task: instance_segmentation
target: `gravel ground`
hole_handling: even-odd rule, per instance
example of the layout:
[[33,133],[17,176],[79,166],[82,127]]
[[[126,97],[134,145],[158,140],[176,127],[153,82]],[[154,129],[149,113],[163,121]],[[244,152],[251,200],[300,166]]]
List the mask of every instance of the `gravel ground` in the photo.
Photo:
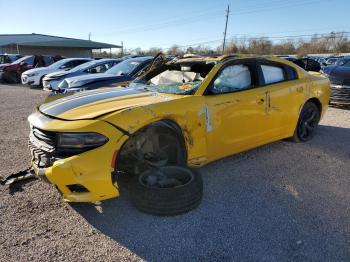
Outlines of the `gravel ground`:
[[[131,206],[126,192],[118,199],[109,200],[98,204],[78,204],[72,205],[62,202],[60,195],[52,186],[36,180],[11,187],[0,187],[0,261],[104,261],[108,260],[189,261],[216,261],[220,260],[255,261],[350,261],[350,110],[330,108],[315,137],[311,142],[300,144],[277,142],[215,162],[201,169],[204,181],[204,199],[199,208],[187,214],[173,217],[156,217],[140,213]],[[1,85],[0,90],[0,177],[27,168],[30,158],[26,144],[29,130],[26,118],[36,105],[42,101],[47,93],[22,87]]]

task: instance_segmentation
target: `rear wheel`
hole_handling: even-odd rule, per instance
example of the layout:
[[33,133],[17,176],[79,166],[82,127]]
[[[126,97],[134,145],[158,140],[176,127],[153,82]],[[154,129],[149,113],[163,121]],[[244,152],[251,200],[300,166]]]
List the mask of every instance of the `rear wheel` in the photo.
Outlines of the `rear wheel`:
[[318,107],[313,103],[311,102],[307,102],[302,109],[299,118],[292,140],[295,142],[305,142],[311,140],[314,135],[316,129],[320,120],[320,111]]
[[43,86],[43,78],[46,76],[44,75],[40,78],[39,83],[37,86],[31,86],[31,88],[41,88],[42,90]]

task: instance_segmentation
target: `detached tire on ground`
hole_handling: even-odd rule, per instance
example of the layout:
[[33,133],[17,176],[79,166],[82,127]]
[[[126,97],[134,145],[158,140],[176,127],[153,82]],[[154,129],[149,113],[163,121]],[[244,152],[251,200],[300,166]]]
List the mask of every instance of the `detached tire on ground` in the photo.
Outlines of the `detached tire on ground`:
[[176,166],[166,166],[158,169],[159,170],[153,169],[146,171],[139,176],[135,176],[131,182],[130,187],[130,192],[131,200],[135,207],[141,211],[149,214],[169,216],[181,214],[189,211],[197,207],[201,202],[203,194],[203,184],[201,176],[198,172],[184,167]]

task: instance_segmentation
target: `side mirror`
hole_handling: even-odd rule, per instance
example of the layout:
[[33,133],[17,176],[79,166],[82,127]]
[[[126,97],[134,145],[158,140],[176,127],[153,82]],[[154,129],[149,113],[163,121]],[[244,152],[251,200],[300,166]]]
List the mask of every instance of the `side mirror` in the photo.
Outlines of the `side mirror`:
[[23,61],[23,62],[20,63],[21,66],[27,66],[28,64],[27,63]]

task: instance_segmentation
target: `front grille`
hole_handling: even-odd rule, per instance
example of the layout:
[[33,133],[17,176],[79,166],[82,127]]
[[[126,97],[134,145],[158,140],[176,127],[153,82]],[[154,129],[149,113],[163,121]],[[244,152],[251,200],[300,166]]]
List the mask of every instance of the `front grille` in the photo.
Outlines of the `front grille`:
[[332,87],[331,90],[331,101],[334,102],[340,102],[350,103],[350,87],[342,87],[338,88]]
[[55,147],[56,145],[56,133],[52,132],[44,131],[39,129],[35,127],[32,128],[32,133],[35,138],[39,141],[43,143],[44,143],[44,145],[51,147]]
[[56,134],[53,132],[49,132],[41,130],[35,127],[32,127],[30,132],[28,145],[32,156],[32,160],[38,168],[46,168],[52,165],[56,158],[55,154],[56,152]]

